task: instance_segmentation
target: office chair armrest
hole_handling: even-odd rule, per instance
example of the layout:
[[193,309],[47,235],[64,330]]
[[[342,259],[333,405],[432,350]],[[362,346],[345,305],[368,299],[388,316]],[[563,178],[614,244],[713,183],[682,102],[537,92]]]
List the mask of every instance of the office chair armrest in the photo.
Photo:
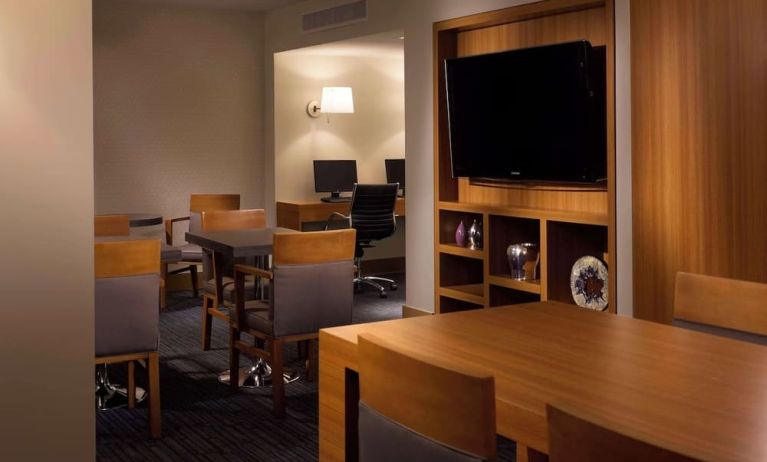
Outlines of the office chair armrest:
[[173,224],[177,222],[186,221],[190,221],[190,215],[185,217],[181,217],[170,219],[165,220],[165,227],[166,243],[172,246],[173,234]]
[[350,216],[347,216],[342,214],[338,212],[333,212],[328,218],[324,227],[323,230],[327,231],[331,223],[337,218],[339,218],[347,221],[347,223],[350,219]]

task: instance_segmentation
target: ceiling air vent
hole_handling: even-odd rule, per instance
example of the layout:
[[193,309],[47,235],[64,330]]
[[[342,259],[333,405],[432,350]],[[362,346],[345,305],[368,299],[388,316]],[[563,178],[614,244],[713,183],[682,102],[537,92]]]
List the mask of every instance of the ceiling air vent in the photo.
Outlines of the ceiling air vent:
[[366,0],[361,0],[309,13],[302,15],[302,28],[303,32],[313,32],[347,25],[367,20],[367,9]]

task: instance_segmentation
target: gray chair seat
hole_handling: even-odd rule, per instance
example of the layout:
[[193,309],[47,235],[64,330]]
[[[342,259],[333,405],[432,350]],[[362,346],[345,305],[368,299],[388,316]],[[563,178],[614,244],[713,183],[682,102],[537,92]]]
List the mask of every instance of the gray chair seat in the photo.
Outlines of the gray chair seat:
[[[255,329],[267,334],[271,334],[273,331],[273,323],[270,317],[270,308],[268,303],[259,301],[249,301],[245,307],[245,322],[248,327]],[[230,319],[234,314],[235,306],[229,307],[229,313]]]
[[[223,299],[225,302],[234,303],[234,293],[235,287],[233,278],[226,276],[222,278],[223,288]],[[246,280],[245,285],[246,300],[253,295],[255,288],[255,282],[252,280]],[[215,281],[212,279],[205,283],[203,289],[205,293],[211,294],[215,294]],[[264,279],[263,282],[264,286],[264,290],[268,293],[269,286],[268,281]]]
[[182,253],[182,261],[202,261],[203,252],[201,247],[195,244],[188,243],[178,247]]

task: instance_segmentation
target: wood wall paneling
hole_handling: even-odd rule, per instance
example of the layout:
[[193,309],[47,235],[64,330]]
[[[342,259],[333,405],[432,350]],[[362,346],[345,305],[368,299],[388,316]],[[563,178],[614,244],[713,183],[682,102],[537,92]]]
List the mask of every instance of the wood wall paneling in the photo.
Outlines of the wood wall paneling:
[[634,243],[634,314],[640,318],[669,323],[672,315],[674,278],[676,272],[683,271],[756,281],[767,281],[767,180],[767,58],[767,2],[760,0],[696,1],[690,0],[645,0],[631,2],[633,227]]

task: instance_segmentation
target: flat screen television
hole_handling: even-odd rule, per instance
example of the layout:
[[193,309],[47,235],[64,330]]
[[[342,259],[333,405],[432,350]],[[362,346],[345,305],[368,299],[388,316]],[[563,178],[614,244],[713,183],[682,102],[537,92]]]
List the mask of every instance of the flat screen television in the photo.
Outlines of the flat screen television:
[[513,180],[535,183],[596,183],[606,179],[606,124],[604,47],[593,47],[587,40],[497,53],[449,59],[444,62],[451,162],[453,177]]

